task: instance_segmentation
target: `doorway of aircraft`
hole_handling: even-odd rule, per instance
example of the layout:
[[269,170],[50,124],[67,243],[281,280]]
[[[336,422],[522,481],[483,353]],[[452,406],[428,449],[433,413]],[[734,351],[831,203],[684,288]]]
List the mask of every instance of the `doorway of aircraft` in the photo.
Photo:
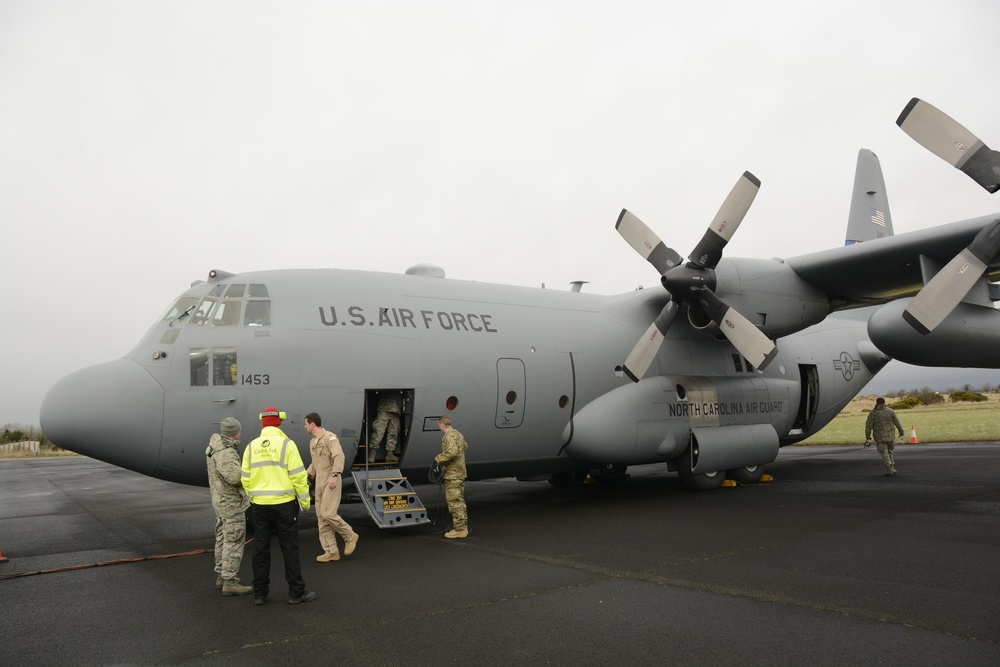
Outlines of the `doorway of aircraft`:
[[[362,437],[357,449],[353,465],[357,467],[368,465],[397,465],[404,457],[412,428],[414,388],[370,388],[365,390],[364,413],[362,427]],[[396,443],[393,449],[387,446],[393,439]],[[384,413],[380,419],[380,411]]]

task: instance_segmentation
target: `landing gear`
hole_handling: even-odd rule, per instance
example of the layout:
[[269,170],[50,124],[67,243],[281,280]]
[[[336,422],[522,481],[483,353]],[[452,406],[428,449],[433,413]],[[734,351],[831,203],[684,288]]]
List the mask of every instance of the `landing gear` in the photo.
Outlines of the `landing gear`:
[[677,461],[677,470],[683,484],[689,489],[699,491],[713,490],[721,487],[726,478],[726,471],[717,471],[706,473],[693,473],[692,468],[698,454],[697,445],[693,443]]
[[554,473],[548,480],[549,484],[558,488],[573,487],[582,485],[588,476],[588,471],[575,471],[566,473]]
[[761,479],[764,471],[764,464],[758,464],[729,470],[726,474],[727,478],[741,485],[757,484]]

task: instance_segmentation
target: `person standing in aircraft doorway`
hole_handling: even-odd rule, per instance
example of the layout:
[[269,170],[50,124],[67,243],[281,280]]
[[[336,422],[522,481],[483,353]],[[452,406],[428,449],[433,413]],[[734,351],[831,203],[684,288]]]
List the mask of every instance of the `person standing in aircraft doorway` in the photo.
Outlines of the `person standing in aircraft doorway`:
[[890,476],[895,475],[897,471],[894,466],[894,428],[898,433],[898,437],[903,437],[904,430],[894,410],[886,406],[884,397],[877,397],[875,407],[867,416],[865,431],[866,443],[871,441],[873,433],[876,444],[886,470],[885,475]]
[[467,475],[465,456],[468,446],[464,436],[457,430],[452,427],[452,420],[447,416],[441,416],[438,421],[439,428],[444,433],[441,453],[435,457],[435,462],[447,466],[444,474],[445,496],[453,522],[453,528],[443,536],[450,539],[468,537],[468,518],[464,492]]
[[397,450],[402,410],[402,397],[399,392],[385,391],[379,393],[379,399],[377,405],[377,414],[372,426],[371,438],[368,444],[368,460],[370,464],[375,461],[376,455],[384,435],[386,439],[385,463],[397,463],[400,452]]
[[344,542],[344,556],[350,556],[355,550],[359,537],[338,513],[342,490],[341,484],[345,457],[337,436],[321,427],[322,421],[319,414],[312,412],[305,416],[304,421],[305,429],[312,438],[309,445],[312,461],[307,471],[308,475],[315,479],[315,506],[318,522],[319,541],[325,552],[315,559],[322,563],[340,560],[340,556],[336,536],[340,535]]

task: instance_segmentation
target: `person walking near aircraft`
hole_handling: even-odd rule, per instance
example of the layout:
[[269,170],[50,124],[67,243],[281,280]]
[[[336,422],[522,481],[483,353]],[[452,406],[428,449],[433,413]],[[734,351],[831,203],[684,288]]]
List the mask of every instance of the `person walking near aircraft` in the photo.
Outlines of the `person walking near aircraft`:
[[894,410],[886,406],[884,397],[877,397],[875,407],[869,414],[866,421],[865,431],[866,443],[871,441],[873,433],[877,448],[881,456],[886,470],[885,476],[891,476],[896,474],[894,463],[894,428],[898,433],[898,437],[903,437],[904,430]]
[[297,604],[315,599],[316,593],[306,590],[301,570],[297,521],[299,511],[307,511],[311,505],[306,470],[295,443],[278,428],[287,415],[273,407],[268,407],[260,415],[262,427],[261,434],[246,447],[242,460],[241,481],[250,498],[255,526],[253,565],[254,605],[266,604],[269,592],[271,556],[270,551],[272,536],[277,536],[283,559],[285,579],[289,590],[288,604]]
[[338,533],[344,541],[344,556],[350,556],[356,548],[359,536],[338,513],[342,490],[341,484],[345,458],[342,448],[336,435],[322,428],[322,421],[320,415],[314,412],[306,415],[304,422],[306,430],[312,438],[309,446],[312,460],[307,472],[309,476],[315,478],[315,507],[318,520],[319,541],[325,552],[316,558],[316,562],[327,562],[339,560],[340,556],[336,538]]
[[447,466],[444,474],[445,496],[453,522],[453,529],[443,535],[450,539],[468,537],[468,518],[464,492],[467,475],[465,456],[468,446],[464,436],[457,430],[452,427],[452,419],[447,416],[441,416],[438,421],[439,428],[443,433],[441,454],[435,456],[435,462]]
[[373,422],[371,438],[368,444],[368,462],[374,462],[384,434],[385,436],[386,453],[385,462],[390,463],[398,462],[398,454],[397,447],[402,410],[402,397],[398,392],[384,391],[379,394],[376,417]]
[[221,421],[219,434],[212,434],[206,453],[207,468],[212,504],[216,516],[214,561],[217,575],[216,589],[221,589],[223,596],[244,595],[253,592],[252,586],[242,585],[237,577],[243,558],[246,528],[246,511],[250,503],[241,484],[241,463],[237,449],[241,432],[241,423],[234,418],[229,417]]

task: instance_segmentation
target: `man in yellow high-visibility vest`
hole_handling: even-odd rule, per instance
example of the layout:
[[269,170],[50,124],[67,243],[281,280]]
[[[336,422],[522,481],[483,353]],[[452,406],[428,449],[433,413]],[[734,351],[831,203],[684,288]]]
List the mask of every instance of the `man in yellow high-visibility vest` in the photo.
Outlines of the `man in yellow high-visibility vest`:
[[251,502],[254,523],[253,584],[255,605],[265,605],[269,592],[271,559],[270,550],[272,535],[277,536],[283,558],[285,577],[289,592],[288,604],[297,604],[315,599],[316,593],[306,590],[301,571],[297,522],[299,511],[307,511],[311,506],[306,469],[295,443],[282,432],[280,425],[287,417],[285,413],[269,406],[260,415],[262,427],[261,435],[248,444],[242,457],[241,482]]

